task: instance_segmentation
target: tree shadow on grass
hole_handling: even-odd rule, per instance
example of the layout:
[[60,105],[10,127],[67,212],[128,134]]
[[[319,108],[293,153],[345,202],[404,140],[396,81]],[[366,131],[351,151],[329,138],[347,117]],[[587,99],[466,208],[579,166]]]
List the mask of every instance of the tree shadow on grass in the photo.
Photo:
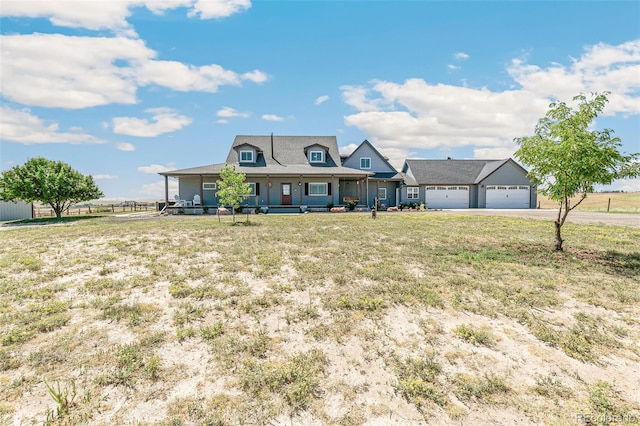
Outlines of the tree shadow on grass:
[[0,227],[11,227],[28,226],[51,225],[69,223],[73,223],[84,220],[91,219],[96,219],[103,218],[106,216],[100,215],[79,215],[81,216],[70,217],[54,218],[56,217],[45,218],[29,219],[25,219],[0,223]]
[[453,251],[456,257],[468,263],[490,261],[504,263],[513,263],[552,268],[569,268],[582,267],[585,263],[594,268],[599,268],[608,274],[626,277],[630,278],[640,276],[640,252],[624,253],[613,250],[602,251],[572,248],[561,252],[554,251],[552,247],[544,245],[513,245],[515,246],[487,247],[476,250],[467,249]]

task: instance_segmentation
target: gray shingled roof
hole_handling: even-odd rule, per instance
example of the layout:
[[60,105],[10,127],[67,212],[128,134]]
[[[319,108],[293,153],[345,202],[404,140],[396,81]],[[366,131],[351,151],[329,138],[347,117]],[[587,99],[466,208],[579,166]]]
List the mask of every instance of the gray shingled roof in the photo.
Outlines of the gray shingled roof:
[[[373,174],[366,172],[341,166],[340,157],[336,137],[332,136],[273,136],[273,151],[272,149],[271,136],[253,136],[237,135],[227,157],[226,163],[235,166],[237,171],[250,175],[338,175],[342,176],[347,175],[364,177]],[[211,165],[171,171],[160,173],[162,175],[173,176],[218,174],[225,164],[213,164]],[[255,147],[260,151],[255,166],[240,165],[238,159],[239,152],[238,148],[247,144]],[[327,148],[326,162],[322,164],[309,164],[304,149],[315,145]]]
[[407,159],[406,163],[412,174],[416,183],[420,185],[431,184],[477,184],[504,164],[510,159],[500,160],[433,160]]

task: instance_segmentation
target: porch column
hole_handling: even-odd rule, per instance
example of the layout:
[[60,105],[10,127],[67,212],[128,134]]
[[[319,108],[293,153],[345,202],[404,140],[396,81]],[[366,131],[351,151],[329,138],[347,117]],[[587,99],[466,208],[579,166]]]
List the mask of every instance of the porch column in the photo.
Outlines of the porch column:
[[272,184],[270,180],[270,176],[268,174],[266,177],[267,185],[267,189],[266,204],[268,208],[270,205],[270,191]]
[[335,184],[335,179],[333,174],[331,177],[332,195],[332,201],[335,206],[339,205],[339,197],[338,195],[339,189]]
[[166,175],[164,176],[165,186],[165,206],[168,207],[169,201],[168,180],[168,176]]
[[367,176],[366,179],[366,206],[369,207],[369,176]]
[[201,207],[204,206],[204,200],[203,185],[204,181],[203,179],[203,175],[200,175],[200,188],[199,192]]
[[299,176],[299,181],[300,185],[298,185],[299,199],[299,206],[303,205],[303,201],[304,183],[302,180],[302,175]]

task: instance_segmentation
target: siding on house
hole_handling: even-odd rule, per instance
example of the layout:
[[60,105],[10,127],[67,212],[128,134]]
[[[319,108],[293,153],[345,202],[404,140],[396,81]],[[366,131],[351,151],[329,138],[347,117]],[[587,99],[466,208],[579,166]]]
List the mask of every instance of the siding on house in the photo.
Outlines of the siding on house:
[[486,189],[487,185],[521,185],[530,187],[530,208],[535,208],[537,204],[537,193],[531,182],[525,174],[523,174],[522,170],[514,161],[509,161],[494,171],[485,178],[479,182],[479,185],[477,207],[482,208],[486,208]]
[[[350,155],[343,160],[343,166],[355,169],[372,172],[374,174],[368,180],[368,191],[364,188],[364,193],[361,198],[361,203],[371,207],[375,204],[375,199],[378,195],[381,188],[386,189],[386,199],[379,201],[382,209],[398,205],[398,201],[396,198],[396,190],[402,178],[394,167],[389,162],[368,140],[364,140]],[[363,158],[369,163],[370,168],[361,168]]]
[[361,169],[360,164],[360,159],[365,158],[371,158],[371,165],[370,169],[362,169],[367,171],[371,171],[375,173],[384,172],[390,172],[397,173],[396,169],[391,166],[369,142],[366,140],[356,148],[352,154],[344,160],[343,166],[356,169]]
[[[272,177],[267,181],[267,177],[257,177],[248,175],[245,182],[254,184],[257,189],[257,194],[249,195],[241,205],[252,207],[282,205],[282,184],[287,183],[291,185],[291,206],[306,205],[320,207],[332,202],[338,206],[341,202],[338,196],[338,184],[339,180],[335,178],[318,176],[319,177]],[[192,200],[196,194],[200,195],[200,176],[185,176],[180,178],[179,183],[180,198],[184,200]],[[203,190],[202,205],[207,206],[219,206],[219,201],[217,190]],[[327,195],[308,195],[308,183],[327,183]],[[203,176],[203,182],[216,182],[217,176]]]
[[33,204],[22,201],[15,202],[0,201],[0,221],[7,221],[27,219],[31,219],[33,214]]

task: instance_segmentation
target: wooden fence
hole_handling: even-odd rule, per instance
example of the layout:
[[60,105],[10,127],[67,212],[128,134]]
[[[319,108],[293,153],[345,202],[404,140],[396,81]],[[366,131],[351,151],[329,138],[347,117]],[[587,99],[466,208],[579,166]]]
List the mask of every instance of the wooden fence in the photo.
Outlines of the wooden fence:
[[[73,216],[103,213],[115,213],[138,212],[153,210],[157,209],[154,204],[149,204],[142,203],[138,204],[121,206],[123,205],[114,205],[116,204],[75,207],[70,207],[62,212],[62,216]],[[50,217],[55,217],[55,213],[53,209],[47,206],[34,207],[33,212],[33,218]]]

